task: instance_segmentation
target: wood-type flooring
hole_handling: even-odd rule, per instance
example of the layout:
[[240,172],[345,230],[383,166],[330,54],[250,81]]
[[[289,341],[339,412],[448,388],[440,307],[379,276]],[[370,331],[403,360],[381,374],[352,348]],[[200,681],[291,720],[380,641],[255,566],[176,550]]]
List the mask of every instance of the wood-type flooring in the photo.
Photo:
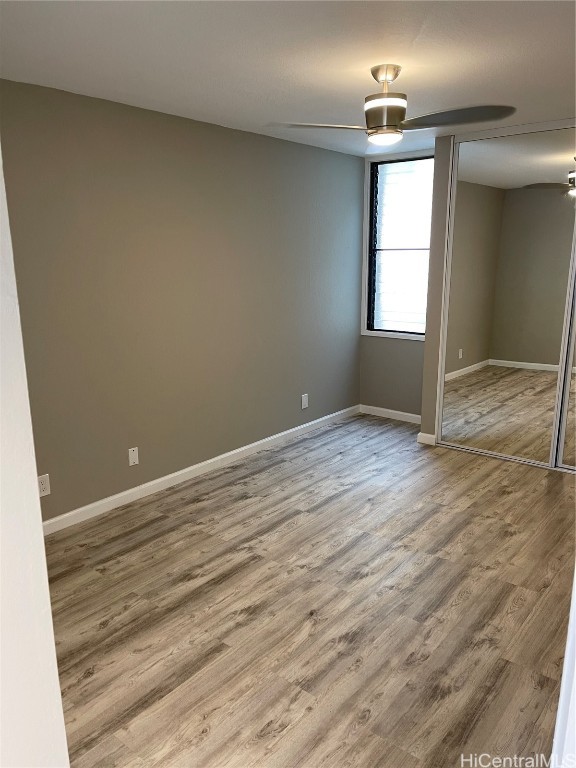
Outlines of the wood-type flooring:
[[460,765],[460,754],[527,755],[550,753],[559,690],[573,572],[575,479],[572,475],[416,443],[417,427],[372,417],[356,417],[312,431],[237,463],[49,536],[46,541],[57,651],[72,768],[447,768]]

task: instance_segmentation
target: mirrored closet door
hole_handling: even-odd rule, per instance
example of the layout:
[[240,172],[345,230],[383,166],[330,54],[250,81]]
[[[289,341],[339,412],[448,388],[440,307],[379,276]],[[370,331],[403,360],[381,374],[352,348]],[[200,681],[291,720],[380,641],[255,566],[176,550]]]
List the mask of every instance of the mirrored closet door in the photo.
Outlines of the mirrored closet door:
[[566,381],[563,393],[564,397],[559,444],[559,466],[566,468],[576,469],[576,325],[574,300],[573,296],[572,309],[572,329],[569,345],[568,365],[565,373]]
[[441,443],[542,464],[574,466],[574,393],[569,394],[570,381],[574,389],[573,361],[563,363],[563,356],[574,355],[567,303],[573,301],[573,250],[576,195],[569,173],[574,170],[575,130],[571,128],[460,142],[457,146],[456,171],[453,179],[450,242],[448,253],[443,339],[443,375],[439,424]]

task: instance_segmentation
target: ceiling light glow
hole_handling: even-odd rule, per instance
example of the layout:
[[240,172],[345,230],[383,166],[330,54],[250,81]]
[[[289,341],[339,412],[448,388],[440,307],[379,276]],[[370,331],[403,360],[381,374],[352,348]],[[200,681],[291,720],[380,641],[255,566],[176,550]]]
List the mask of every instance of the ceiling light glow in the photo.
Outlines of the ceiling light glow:
[[378,97],[365,102],[364,109],[365,112],[375,108],[388,107],[400,107],[407,108],[407,99],[396,96],[379,95]]
[[373,144],[379,146],[386,146],[394,144],[398,142],[402,139],[403,135],[402,131],[398,130],[384,131],[368,135],[368,141]]

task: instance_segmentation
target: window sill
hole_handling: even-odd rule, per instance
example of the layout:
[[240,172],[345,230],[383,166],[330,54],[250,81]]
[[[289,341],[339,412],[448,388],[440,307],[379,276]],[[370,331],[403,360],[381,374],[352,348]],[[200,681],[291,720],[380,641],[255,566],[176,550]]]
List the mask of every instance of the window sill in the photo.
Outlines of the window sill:
[[361,335],[366,336],[380,337],[425,342],[425,336],[418,334],[403,333],[391,331],[380,331],[361,329]]

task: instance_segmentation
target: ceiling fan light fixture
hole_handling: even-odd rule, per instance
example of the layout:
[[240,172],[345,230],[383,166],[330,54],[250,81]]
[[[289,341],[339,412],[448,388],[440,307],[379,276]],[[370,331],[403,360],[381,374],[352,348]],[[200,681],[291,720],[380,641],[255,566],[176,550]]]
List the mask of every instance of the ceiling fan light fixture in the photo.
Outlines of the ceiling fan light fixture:
[[382,107],[382,108],[395,107],[407,108],[407,99],[404,94],[374,94],[365,98],[364,112],[366,112],[372,109]]
[[387,146],[392,145],[400,141],[403,137],[403,133],[400,129],[392,128],[384,128],[377,132],[368,134],[368,141],[372,144],[378,146]]
[[407,97],[405,93],[388,91],[390,84],[395,81],[401,70],[400,64],[380,64],[371,68],[372,77],[382,86],[381,92],[368,95],[364,101],[364,107],[366,128],[356,125],[314,123],[294,123],[286,124],[292,127],[365,131],[369,142],[375,145],[384,146],[394,144],[402,139],[403,131],[408,131],[499,120],[511,116],[516,111],[514,107],[498,105],[480,105],[455,109],[450,109],[406,119]]
[[576,170],[573,170],[568,173],[568,178],[569,182],[574,183],[576,182]]
[[407,99],[405,93],[392,92],[372,94],[366,98],[364,107],[367,131],[369,139],[374,134],[382,135],[399,136],[399,138],[383,139],[380,144],[393,143],[400,140],[402,133],[400,126],[406,115]]

